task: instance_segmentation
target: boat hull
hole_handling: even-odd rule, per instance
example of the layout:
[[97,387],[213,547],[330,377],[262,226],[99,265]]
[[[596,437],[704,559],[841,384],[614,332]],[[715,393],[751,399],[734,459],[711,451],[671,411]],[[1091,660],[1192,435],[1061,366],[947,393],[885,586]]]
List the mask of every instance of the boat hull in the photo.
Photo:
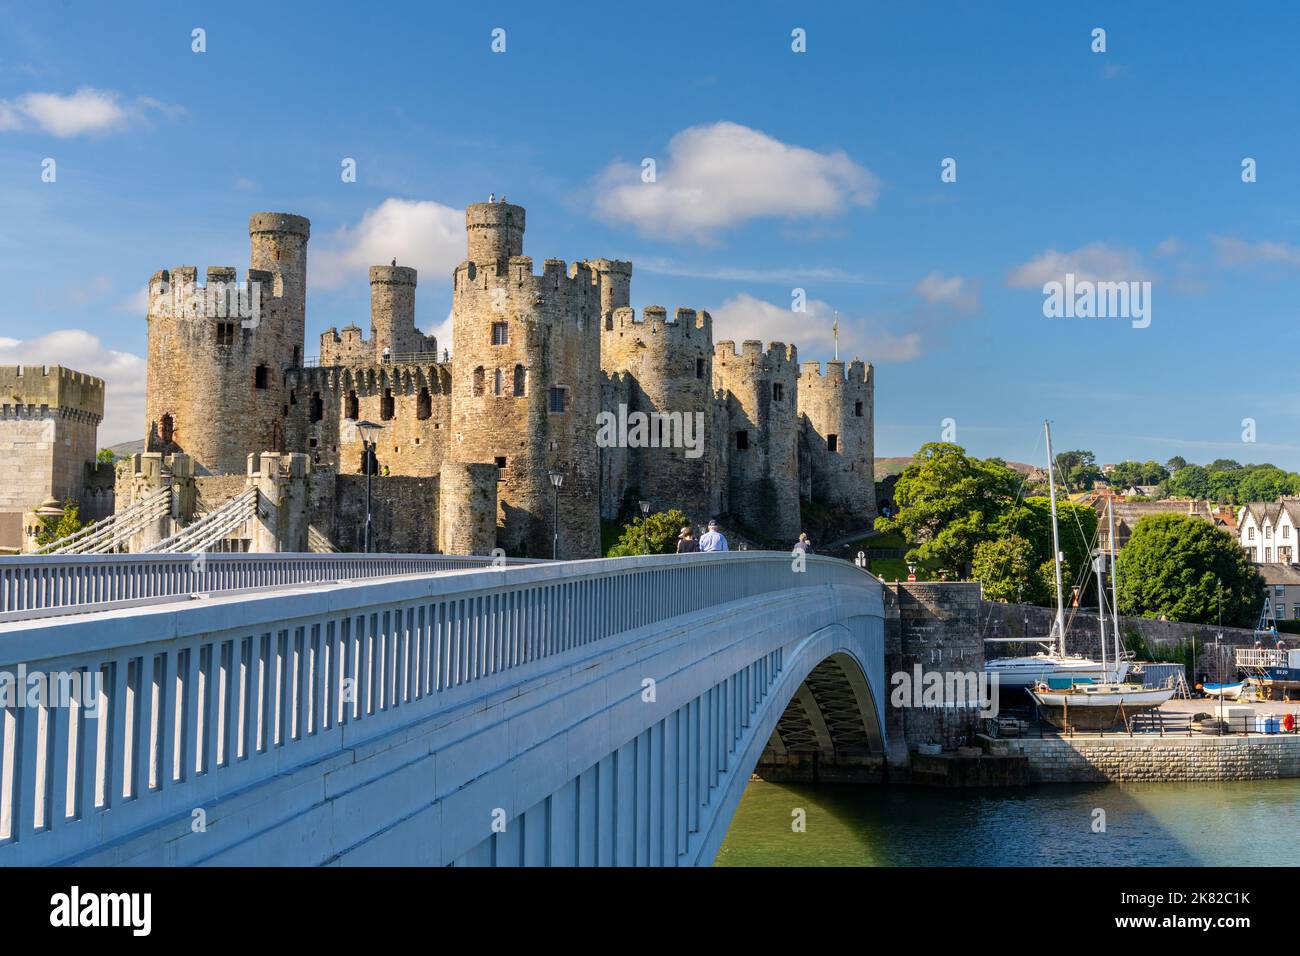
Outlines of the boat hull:
[[1156,709],[1173,696],[1173,688],[1139,689],[1129,692],[1086,694],[1033,690],[1029,692],[1036,704],[1041,718],[1062,729],[1072,728],[1076,730],[1103,730],[1119,726],[1136,715]]
[[985,673],[991,677],[996,674],[999,688],[1029,690],[1041,682],[1047,682],[1052,678],[1068,677],[1078,681],[1090,681],[1098,683],[1113,683],[1122,680],[1128,669],[1127,663],[1108,662],[1103,666],[1101,662],[1086,658],[1056,657],[1049,655],[1035,655],[1031,657],[999,658],[985,662]]

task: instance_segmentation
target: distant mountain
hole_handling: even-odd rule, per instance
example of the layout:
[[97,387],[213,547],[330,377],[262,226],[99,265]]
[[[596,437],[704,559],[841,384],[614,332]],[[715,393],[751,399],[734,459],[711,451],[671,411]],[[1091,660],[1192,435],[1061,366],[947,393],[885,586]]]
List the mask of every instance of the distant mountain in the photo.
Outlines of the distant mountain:
[[144,452],[146,449],[146,443],[145,438],[133,441],[123,443],[109,447],[117,459],[130,457],[135,454]]
[[[875,480],[879,481],[888,476],[900,474],[914,459],[910,456],[886,457],[879,457],[875,459]],[[1006,466],[1022,474],[1027,474],[1037,466],[1015,461],[1007,461]]]

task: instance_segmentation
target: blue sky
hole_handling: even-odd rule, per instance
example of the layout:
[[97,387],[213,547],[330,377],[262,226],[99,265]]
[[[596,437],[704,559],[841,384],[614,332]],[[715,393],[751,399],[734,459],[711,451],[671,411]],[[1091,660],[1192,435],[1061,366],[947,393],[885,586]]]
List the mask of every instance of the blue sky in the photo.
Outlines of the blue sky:
[[[633,303],[709,308],[721,337],[795,341],[803,359],[828,358],[832,309],[840,314],[842,353],[875,362],[877,455],[908,455],[953,418],[958,441],[977,454],[1038,461],[1043,417],[1062,448],[1091,448],[1100,460],[1228,457],[1300,468],[1294,306],[1300,269],[1300,202],[1293,43],[1300,16],[1290,4],[1254,4],[1247,15],[1223,4],[856,3],[717,5],[664,3],[570,9],[532,4],[95,4],[0,5],[0,362],[63,362],[110,378],[110,408],[101,443],[137,438],[143,427],[144,286],[156,269],[183,264],[247,266],[247,214],[290,210],[311,218],[307,354],[328,325],[367,324],[366,265],[396,258],[421,269],[417,316],[425,329],[446,324],[452,267],[463,252],[460,209],[495,192],[528,207],[527,253],[536,259],[608,256],[634,259]],[[1067,271],[1104,280],[1151,281],[1151,325],[1136,329],[1127,318],[1045,318],[1042,282]],[[944,158],[957,160],[957,182],[939,181]],[[1242,158],[1257,160],[1257,182],[1242,183]],[[792,29],[807,30],[807,53],[791,51]],[[792,289],[806,289],[808,312],[791,311]],[[657,183],[639,181],[645,157],[656,160]],[[357,182],[340,180],[344,157],[357,160]],[[1093,28],[1106,29],[1106,53],[1091,52]],[[207,52],[191,51],[194,28],[206,29]],[[56,182],[41,182],[43,159],[56,160]],[[496,27],[506,30],[504,54],[489,48]],[[1255,443],[1241,441],[1245,418],[1255,420]]]

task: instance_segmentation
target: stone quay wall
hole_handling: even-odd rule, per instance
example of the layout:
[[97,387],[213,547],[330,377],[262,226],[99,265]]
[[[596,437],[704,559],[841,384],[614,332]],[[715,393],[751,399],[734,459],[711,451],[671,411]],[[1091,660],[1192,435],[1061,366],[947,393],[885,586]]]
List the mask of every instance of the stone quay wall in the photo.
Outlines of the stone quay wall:
[[1133,782],[1252,780],[1300,777],[1300,735],[1262,735],[1163,737],[1149,735],[1129,737],[1050,738],[988,741],[990,752],[1027,756],[1029,764],[1030,783]]

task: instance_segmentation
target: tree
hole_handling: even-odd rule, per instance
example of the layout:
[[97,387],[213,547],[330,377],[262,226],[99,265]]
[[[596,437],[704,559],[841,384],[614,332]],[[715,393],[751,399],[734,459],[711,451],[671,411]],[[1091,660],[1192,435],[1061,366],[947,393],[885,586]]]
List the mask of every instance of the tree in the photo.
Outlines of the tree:
[[1057,471],[1063,483],[1074,488],[1090,488],[1094,480],[1100,476],[1093,452],[1085,450],[1072,450],[1056,454]]
[[1177,514],[1156,514],[1141,518],[1118,558],[1120,610],[1122,614],[1147,617],[1167,616],[1171,620],[1198,623],[1215,623],[1219,617],[1216,590],[1222,600],[1222,617],[1224,625],[1253,626],[1265,596],[1264,584],[1233,536],[1199,517]]
[[1294,486],[1292,479],[1296,477],[1272,465],[1263,465],[1247,470],[1240,481],[1237,493],[1239,502],[1262,501],[1271,501],[1291,493]]
[[115,462],[116,456],[114,452],[109,448],[101,448],[97,454],[97,462],[104,464],[111,464]]
[[665,512],[653,513],[645,519],[643,532],[643,519],[636,517],[625,524],[618,540],[609,550],[607,557],[631,556],[643,554],[643,540],[648,543],[648,552],[654,554],[675,553],[677,539],[681,528],[689,524],[685,516],[681,511],[675,509]]
[[1198,465],[1184,465],[1172,474],[1166,484],[1167,490],[1170,496],[1192,498],[1209,498],[1212,493],[1211,477],[1206,469]]
[[41,528],[36,535],[36,545],[44,546],[62,538],[72,534],[81,529],[82,523],[79,518],[79,505],[74,501],[68,498],[64,503],[62,514],[58,519],[51,517],[43,519]]
[[1186,459],[1181,456],[1174,456],[1166,462],[1165,466],[1171,474],[1188,466]]
[[972,578],[981,583],[984,597],[989,600],[1019,603],[1046,603],[1047,593],[1043,590],[1035,546],[1027,538],[1014,534],[1007,537],[980,542],[974,549]]
[[1239,471],[1242,467],[1240,463],[1231,459],[1217,459],[1205,468],[1211,475],[1218,472],[1233,471]]
[[934,561],[941,566],[962,570],[972,562],[976,544],[991,537],[993,523],[1013,499],[1021,480],[1019,474],[997,461],[985,461],[968,456],[960,445],[939,442],[924,444],[899,478],[894,490],[894,499],[900,509],[893,517],[876,519],[875,528],[883,533],[900,532],[914,547],[906,553],[909,562]]

